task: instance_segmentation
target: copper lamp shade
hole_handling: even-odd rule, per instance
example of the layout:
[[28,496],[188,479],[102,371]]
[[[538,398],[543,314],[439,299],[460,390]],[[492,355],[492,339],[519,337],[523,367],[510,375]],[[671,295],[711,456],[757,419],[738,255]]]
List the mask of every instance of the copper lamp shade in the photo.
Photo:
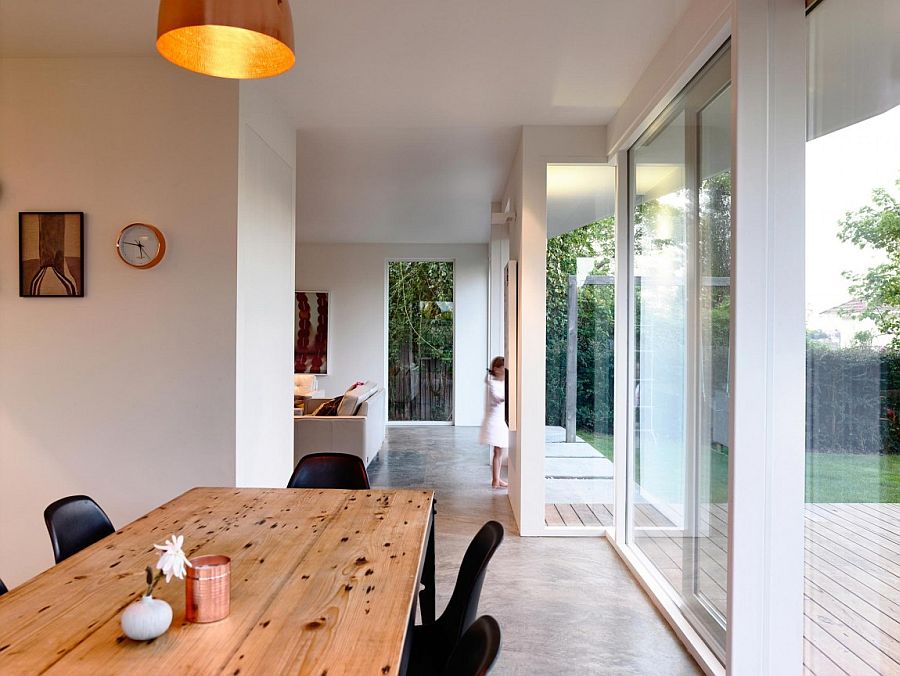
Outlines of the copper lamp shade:
[[295,63],[292,15],[288,0],[160,0],[156,48],[164,58],[179,66],[195,72],[224,78],[247,79],[270,77],[286,72]]

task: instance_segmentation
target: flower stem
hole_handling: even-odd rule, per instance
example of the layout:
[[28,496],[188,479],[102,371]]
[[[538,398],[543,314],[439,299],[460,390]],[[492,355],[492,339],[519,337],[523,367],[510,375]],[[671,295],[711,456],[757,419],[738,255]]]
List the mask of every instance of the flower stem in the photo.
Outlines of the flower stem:
[[144,596],[150,596],[152,592],[156,585],[162,577],[162,571],[159,571],[154,577],[152,568],[149,565],[146,569],[146,574],[147,590]]

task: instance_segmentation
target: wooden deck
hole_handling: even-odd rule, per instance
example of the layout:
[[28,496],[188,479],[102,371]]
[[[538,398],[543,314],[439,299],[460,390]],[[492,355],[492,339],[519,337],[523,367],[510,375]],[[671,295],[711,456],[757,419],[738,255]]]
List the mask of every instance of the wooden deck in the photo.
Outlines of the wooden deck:
[[613,523],[612,505],[594,504],[558,504],[545,504],[545,524],[549,526],[594,527],[611,527]]
[[[900,504],[876,503],[821,503],[807,505],[806,514],[805,656],[803,673],[818,676],[900,674]],[[637,505],[635,522],[636,544],[675,589],[683,588],[682,548],[686,541],[671,521],[650,505]],[[700,556],[698,585],[712,605],[724,616],[726,595],[727,529],[727,506],[713,504],[701,521],[701,528],[706,534],[697,545]],[[602,505],[557,505],[546,505],[546,524],[576,527],[612,524],[611,510]]]

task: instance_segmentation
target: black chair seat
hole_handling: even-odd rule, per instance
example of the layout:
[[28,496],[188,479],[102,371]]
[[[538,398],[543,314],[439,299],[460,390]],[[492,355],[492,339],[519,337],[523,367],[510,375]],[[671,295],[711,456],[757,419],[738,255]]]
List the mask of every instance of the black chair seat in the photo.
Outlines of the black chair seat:
[[8,592],[8,589],[2,579],[0,579],[0,597]]
[[115,530],[109,518],[94,500],[84,495],[74,495],[55,501],[44,510],[44,518],[50,537],[56,563],[60,562],[109,535],[113,534]]
[[489,615],[484,615],[476,620],[466,631],[454,649],[441,676],[482,676],[488,673],[492,667],[500,650],[501,638],[500,626],[494,618]]
[[364,463],[358,456],[339,453],[315,453],[303,457],[298,463],[288,483],[287,488],[321,488],[359,490],[370,489],[368,477]]
[[408,672],[412,675],[444,674],[451,655],[465,632],[473,623],[477,614],[479,600],[488,564],[502,540],[504,532],[502,525],[495,521],[489,521],[478,532],[468,547],[462,561],[453,593],[444,612],[434,623],[414,626],[412,634],[412,644]]

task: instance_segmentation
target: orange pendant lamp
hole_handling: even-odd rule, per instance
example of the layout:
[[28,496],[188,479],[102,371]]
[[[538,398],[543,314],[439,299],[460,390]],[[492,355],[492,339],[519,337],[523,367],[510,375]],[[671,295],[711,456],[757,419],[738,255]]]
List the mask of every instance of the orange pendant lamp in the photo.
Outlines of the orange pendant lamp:
[[195,72],[224,78],[251,79],[270,77],[286,72],[295,63],[292,15],[288,0],[160,0],[158,19],[157,48],[162,56],[176,65]]

